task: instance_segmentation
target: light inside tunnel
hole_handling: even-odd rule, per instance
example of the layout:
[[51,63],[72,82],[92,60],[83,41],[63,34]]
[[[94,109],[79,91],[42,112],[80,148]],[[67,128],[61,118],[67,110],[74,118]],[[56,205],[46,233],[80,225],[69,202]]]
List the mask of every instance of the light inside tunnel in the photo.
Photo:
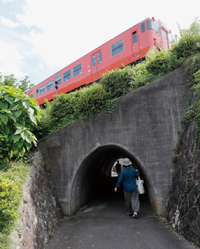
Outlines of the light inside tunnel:
[[[137,167],[140,172],[141,179],[144,179],[145,194],[140,196],[140,201],[147,200],[150,202],[153,208],[154,196],[154,192],[149,179],[148,175],[143,166],[134,156],[124,148],[120,146],[116,145],[104,145],[106,146],[99,147],[86,157],[82,163],[79,168],[72,187],[70,200],[71,202],[70,207],[71,213],[75,212],[81,207],[90,199],[94,197],[101,196],[112,196],[114,193],[114,189],[117,182],[117,177],[111,177],[111,174],[113,166],[118,159],[128,158],[132,161],[133,165]],[[122,185],[119,190],[119,195],[123,196],[123,190]]]

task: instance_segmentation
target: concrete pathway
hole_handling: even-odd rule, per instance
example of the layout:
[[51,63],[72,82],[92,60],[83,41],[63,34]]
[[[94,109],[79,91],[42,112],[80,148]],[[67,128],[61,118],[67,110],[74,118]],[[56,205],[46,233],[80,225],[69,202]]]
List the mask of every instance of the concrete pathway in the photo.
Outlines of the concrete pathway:
[[110,197],[103,197],[91,201],[73,216],[64,220],[53,236],[46,248],[49,249],[88,249],[92,248],[101,249],[178,249],[192,249],[197,248],[187,241],[182,237],[174,232],[165,222],[157,217],[147,202],[141,202],[140,218],[135,219],[130,216],[126,216],[123,198],[116,194]]

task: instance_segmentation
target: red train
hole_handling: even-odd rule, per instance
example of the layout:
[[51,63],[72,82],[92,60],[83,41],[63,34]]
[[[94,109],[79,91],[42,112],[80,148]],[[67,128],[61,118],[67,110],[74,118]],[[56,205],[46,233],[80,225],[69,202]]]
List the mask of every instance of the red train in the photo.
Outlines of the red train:
[[150,48],[153,47],[160,48],[166,50],[170,47],[171,41],[171,33],[160,20],[157,21],[153,18],[148,18],[143,21],[130,28],[92,51],[59,71],[43,81],[31,89],[27,91],[27,94],[33,94],[39,105],[42,105],[45,101],[45,99],[51,100],[56,97],[55,81],[58,85],[58,94],[68,92],[79,87],[93,82],[102,77],[102,74],[113,69],[119,68],[125,65],[136,63],[144,59]]

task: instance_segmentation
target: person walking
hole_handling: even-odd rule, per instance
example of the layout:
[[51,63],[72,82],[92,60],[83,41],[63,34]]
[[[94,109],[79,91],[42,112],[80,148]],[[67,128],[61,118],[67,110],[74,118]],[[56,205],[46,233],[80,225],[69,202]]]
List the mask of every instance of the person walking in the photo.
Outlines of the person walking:
[[118,159],[116,166],[116,170],[119,177],[120,176],[121,170],[121,163],[120,165],[119,161]]
[[116,193],[121,184],[123,184],[123,185],[125,201],[125,205],[127,210],[127,215],[130,216],[133,214],[133,218],[137,218],[138,216],[139,211],[140,207],[139,194],[137,190],[137,186],[135,178],[137,178],[140,174],[138,170],[132,167],[132,162],[128,159],[130,158],[124,158],[122,165],[124,166],[124,169],[122,170],[117,182],[116,186],[114,190]]

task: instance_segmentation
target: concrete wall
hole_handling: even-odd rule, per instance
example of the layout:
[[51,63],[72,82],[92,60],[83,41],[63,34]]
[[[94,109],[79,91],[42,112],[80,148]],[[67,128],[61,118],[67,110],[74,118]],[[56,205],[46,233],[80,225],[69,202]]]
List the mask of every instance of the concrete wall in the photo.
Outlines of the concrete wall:
[[[172,178],[171,173],[172,169],[170,163],[173,153],[172,149],[175,145],[178,139],[178,131],[181,130],[181,119],[186,114],[187,102],[189,99],[189,90],[186,76],[183,69],[179,69],[162,78],[129,94],[117,101],[114,112],[114,120],[109,120],[106,112],[99,113],[96,117],[80,120],[48,136],[40,141],[40,149],[46,153],[46,157],[51,169],[51,173],[57,189],[59,198],[64,214],[71,215],[85,203],[103,184],[109,188],[107,184],[113,163],[119,158],[129,157],[138,168],[145,183],[146,192],[151,203],[159,214],[165,212],[165,204]],[[113,181],[113,188],[115,184]]]

